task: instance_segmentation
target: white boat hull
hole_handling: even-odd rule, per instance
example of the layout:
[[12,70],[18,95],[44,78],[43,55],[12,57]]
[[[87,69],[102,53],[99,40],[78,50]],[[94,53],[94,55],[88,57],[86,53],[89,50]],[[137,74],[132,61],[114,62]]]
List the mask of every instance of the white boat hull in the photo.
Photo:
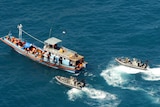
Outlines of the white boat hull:
[[114,59],[120,64],[128,67],[129,67],[142,70],[147,70],[147,67],[142,67],[136,66],[130,63],[126,63],[122,61],[117,58]]

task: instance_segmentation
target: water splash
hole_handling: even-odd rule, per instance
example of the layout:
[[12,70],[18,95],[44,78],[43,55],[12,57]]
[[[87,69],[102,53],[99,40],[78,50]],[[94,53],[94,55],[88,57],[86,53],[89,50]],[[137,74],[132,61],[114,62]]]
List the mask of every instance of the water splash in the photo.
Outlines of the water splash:
[[[135,75],[132,74],[141,73],[142,75],[142,77],[143,79],[152,81],[159,80],[160,78],[160,72],[157,71],[160,71],[160,68],[150,68],[147,70],[141,70],[130,68],[123,66],[115,66],[111,65],[113,66],[106,68],[108,69],[103,70],[100,75],[104,78],[108,85],[110,85],[114,87],[118,87],[122,89],[128,89],[134,91],[141,91],[145,92],[148,97],[153,100],[154,103],[159,104],[160,104],[160,86],[155,84],[154,85],[149,83],[147,82],[149,81],[138,81],[134,79]],[[147,87],[144,87],[144,85],[147,85]],[[130,75],[131,74],[133,75]]]
[[74,101],[78,98],[86,98],[87,96],[87,99],[85,99],[85,103],[86,103],[93,106],[93,105],[96,106],[107,107],[105,106],[112,107],[116,107],[118,106],[120,102],[117,97],[116,95],[112,94],[109,93],[101,90],[97,90],[93,88],[84,87],[82,90],[74,89],[74,88],[70,90],[67,92],[69,99],[69,100]]
[[135,74],[140,73],[145,71],[143,70],[137,69],[129,67],[123,66],[124,65],[120,65],[118,66],[114,66],[113,69],[122,73],[133,74]]
[[91,77],[97,77],[95,75],[90,72],[86,72],[85,71],[84,76]]
[[160,68],[150,68],[150,70],[149,68],[147,72],[143,72],[142,75],[143,73],[142,77],[144,80],[151,81],[159,81],[160,79]]
[[140,72],[139,70],[135,69],[131,69],[127,67],[121,66],[111,66],[113,67],[109,67],[108,69],[102,71],[102,73],[100,75],[105,79],[109,86],[110,85],[115,87],[119,87],[123,89],[138,90],[142,90],[140,89],[135,85],[134,86],[130,84],[135,84],[133,83],[137,81],[134,80],[134,77],[127,74],[135,74]]
[[114,100],[116,99],[116,96],[107,92],[101,91],[102,90],[97,90],[93,88],[83,88],[82,91],[83,89],[83,93],[84,91],[87,95],[88,96],[93,99],[101,99]]
[[70,101],[74,101],[78,98],[81,98],[82,96],[82,91],[75,88],[73,88],[67,92],[68,96]]

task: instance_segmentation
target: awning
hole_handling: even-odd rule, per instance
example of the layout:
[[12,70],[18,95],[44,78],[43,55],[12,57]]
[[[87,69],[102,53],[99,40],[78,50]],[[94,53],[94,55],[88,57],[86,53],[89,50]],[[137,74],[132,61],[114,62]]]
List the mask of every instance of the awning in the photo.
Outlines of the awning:
[[24,48],[29,48],[33,45],[32,44],[27,42],[24,44]]
[[46,43],[50,45],[54,45],[60,42],[61,42],[63,41],[54,37],[53,37],[51,38],[50,38],[44,41]]

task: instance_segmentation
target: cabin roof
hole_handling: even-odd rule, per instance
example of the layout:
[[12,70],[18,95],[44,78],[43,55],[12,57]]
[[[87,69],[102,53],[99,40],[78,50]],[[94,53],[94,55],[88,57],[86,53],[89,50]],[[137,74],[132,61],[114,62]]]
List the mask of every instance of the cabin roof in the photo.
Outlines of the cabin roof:
[[63,41],[57,38],[53,37],[51,38],[50,38],[44,41],[46,43],[50,45],[54,45],[60,42],[61,42]]
[[49,52],[53,53],[57,55],[65,58],[71,60],[75,62],[82,59],[83,58],[85,57],[81,55],[80,55],[77,53],[67,48],[63,47],[62,46],[63,52],[59,51],[62,49],[59,50],[52,48],[45,47],[45,49],[43,49]]

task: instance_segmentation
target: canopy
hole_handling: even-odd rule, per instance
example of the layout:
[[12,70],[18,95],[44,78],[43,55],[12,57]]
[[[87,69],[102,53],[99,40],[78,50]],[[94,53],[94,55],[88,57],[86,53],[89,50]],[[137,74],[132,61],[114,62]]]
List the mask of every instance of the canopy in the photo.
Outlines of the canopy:
[[33,45],[32,44],[27,42],[24,44],[24,48],[29,48]]
[[44,41],[46,43],[50,45],[54,45],[60,42],[61,42],[63,41],[54,37],[53,37],[51,38],[50,38]]

